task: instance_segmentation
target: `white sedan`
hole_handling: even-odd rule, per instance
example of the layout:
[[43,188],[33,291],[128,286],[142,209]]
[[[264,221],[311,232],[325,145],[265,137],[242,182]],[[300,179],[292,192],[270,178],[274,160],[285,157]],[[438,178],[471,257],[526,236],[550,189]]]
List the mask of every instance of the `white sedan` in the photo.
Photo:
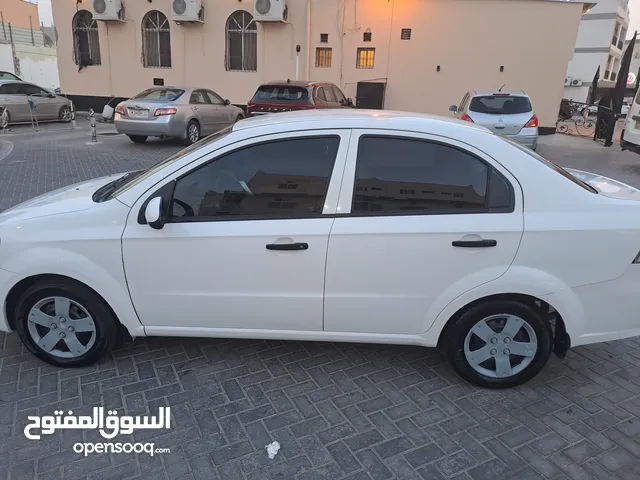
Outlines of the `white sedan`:
[[29,350],[50,364],[76,367],[94,362],[122,338],[145,336],[221,337],[387,343],[441,347],[462,377],[484,387],[518,386],[540,372],[552,351],[563,356],[569,347],[640,335],[640,282],[640,190],[584,171],[569,173],[531,151],[467,122],[415,114],[374,111],[314,111],[279,114],[244,120],[143,171],[103,178],[54,191],[0,214],[0,295],[5,305],[0,330],[16,331]]

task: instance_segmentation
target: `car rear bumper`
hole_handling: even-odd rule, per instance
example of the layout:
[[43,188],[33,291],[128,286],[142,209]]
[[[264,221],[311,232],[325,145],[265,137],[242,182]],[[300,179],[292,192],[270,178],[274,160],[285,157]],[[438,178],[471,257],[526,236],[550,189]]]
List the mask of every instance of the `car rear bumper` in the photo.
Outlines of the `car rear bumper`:
[[538,128],[523,128],[518,134],[512,135],[504,135],[505,137],[522,145],[535,150],[537,146],[538,140]]
[[120,133],[129,135],[150,136],[185,137],[186,126],[179,122],[175,116],[161,116],[152,121],[148,120],[138,120],[127,118],[123,118],[120,114],[116,113],[114,119],[114,123],[116,130]]

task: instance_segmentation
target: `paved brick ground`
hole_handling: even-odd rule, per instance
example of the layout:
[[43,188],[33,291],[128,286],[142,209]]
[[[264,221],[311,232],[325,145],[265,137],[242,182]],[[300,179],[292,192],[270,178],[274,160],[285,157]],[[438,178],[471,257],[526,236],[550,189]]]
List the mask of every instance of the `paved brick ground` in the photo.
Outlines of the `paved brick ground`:
[[[259,480],[280,479],[317,480],[454,479],[458,480],[539,479],[640,479],[640,339],[633,339],[573,349],[562,363],[553,358],[543,373],[523,387],[501,392],[476,389],[458,379],[437,351],[413,347],[296,342],[158,338],[137,340],[133,347],[117,351],[92,368],[68,370],[49,367],[26,352],[15,335],[0,334],[0,479],[184,479]],[[0,209],[39,193],[86,178],[148,165],[181,148],[177,143],[158,142],[136,146],[119,136],[101,136],[99,145],[85,146],[87,131],[50,130],[40,135],[0,136],[15,143],[13,152],[0,163]],[[58,409],[86,413],[95,405],[132,415],[155,413],[159,406],[171,406],[174,427],[168,432],[138,431],[117,441],[149,441],[172,452],[154,457],[121,454],[82,456],[71,451],[75,441],[101,441],[95,432],[65,431],[32,442],[22,435],[29,415],[46,415]],[[594,146],[583,140],[558,136],[545,140],[539,151],[563,164],[609,174],[640,187],[639,156]],[[283,446],[274,460],[269,460],[263,447],[275,439]]]

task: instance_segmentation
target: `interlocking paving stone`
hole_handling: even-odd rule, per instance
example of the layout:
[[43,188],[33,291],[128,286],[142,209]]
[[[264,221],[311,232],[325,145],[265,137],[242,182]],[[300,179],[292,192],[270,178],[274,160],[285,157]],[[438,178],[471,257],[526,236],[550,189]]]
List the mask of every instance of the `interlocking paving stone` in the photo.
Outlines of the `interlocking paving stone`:
[[[0,334],[0,478],[114,480],[126,479],[294,480],[415,480],[516,480],[587,478],[628,480],[640,478],[640,338],[572,349],[562,363],[553,357],[540,375],[526,385],[506,391],[481,390],[465,383],[452,372],[441,352],[416,347],[249,340],[156,338],[139,339],[128,348],[112,352],[93,367],[65,370],[47,365],[31,356],[15,335]],[[11,136],[15,150],[0,163],[0,210],[48,190],[98,176],[146,167],[181,149],[179,142],[153,141],[137,146],[122,136],[101,137],[98,145],[87,147],[87,130],[63,131],[53,134]],[[129,415],[146,415],[165,405],[173,407],[171,432],[139,431],[118,441],[153,441],[158,448],[171,447],[171,454],[146,455],[120,454],[82,456],[71,449],[76,441],[102,441],[96,432],[67,431],[31,442],[22,434],[28,415],[46,415],[59,408],[85,414],[94,406],[107,406]],[[564,139],[553,149],[542,140],[539,150],[561,164],[601,172],[640,187],[640,176],[634,157],[600,148],[593,151]],[[264,446],[277,439],[282,448],[274,460],[268,460]],[[616,159],[602,162],[602,155]]]

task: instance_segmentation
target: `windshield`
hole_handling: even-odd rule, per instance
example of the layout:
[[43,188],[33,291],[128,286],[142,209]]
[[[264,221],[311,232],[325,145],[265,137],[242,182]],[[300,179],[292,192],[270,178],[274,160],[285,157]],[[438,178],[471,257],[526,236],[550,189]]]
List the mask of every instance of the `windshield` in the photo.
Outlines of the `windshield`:
[[147,169],[139,172],[126,178],[124,183],[122,184],[107,197],[107,199],[115,197],[126,191],[157,172],[194,151],[204,146],[208,145],[217,141],[229,134],[232,129],[232,125],[211,135],[206,137]]
[[531,103],[528,98],[523,96],[501,95],[491,95],[489,96],[478,96],[473,98],[470,103],[469,110],[476,113],[503,115],[528,113],[532,111]]
[[171,88],[156,88],[154,89],[148,89],[131,98],[133,99],[146,100],[152,100],[173,101],[177,100],[185,91],[181,89]]
[[550,168],[574,183],[591,192],[597,194],[598,192],[595,188],[579,179],[561,167],[541,156],[532,150],[504,137],[501,138],[538,161]]
[[259,87],[252,100],[255,103],[267,103],[275,101],[282,102],[289,102],[293,103],[305,101],[309,98],[308,91],[305,87],[290,86],[264,85]]

